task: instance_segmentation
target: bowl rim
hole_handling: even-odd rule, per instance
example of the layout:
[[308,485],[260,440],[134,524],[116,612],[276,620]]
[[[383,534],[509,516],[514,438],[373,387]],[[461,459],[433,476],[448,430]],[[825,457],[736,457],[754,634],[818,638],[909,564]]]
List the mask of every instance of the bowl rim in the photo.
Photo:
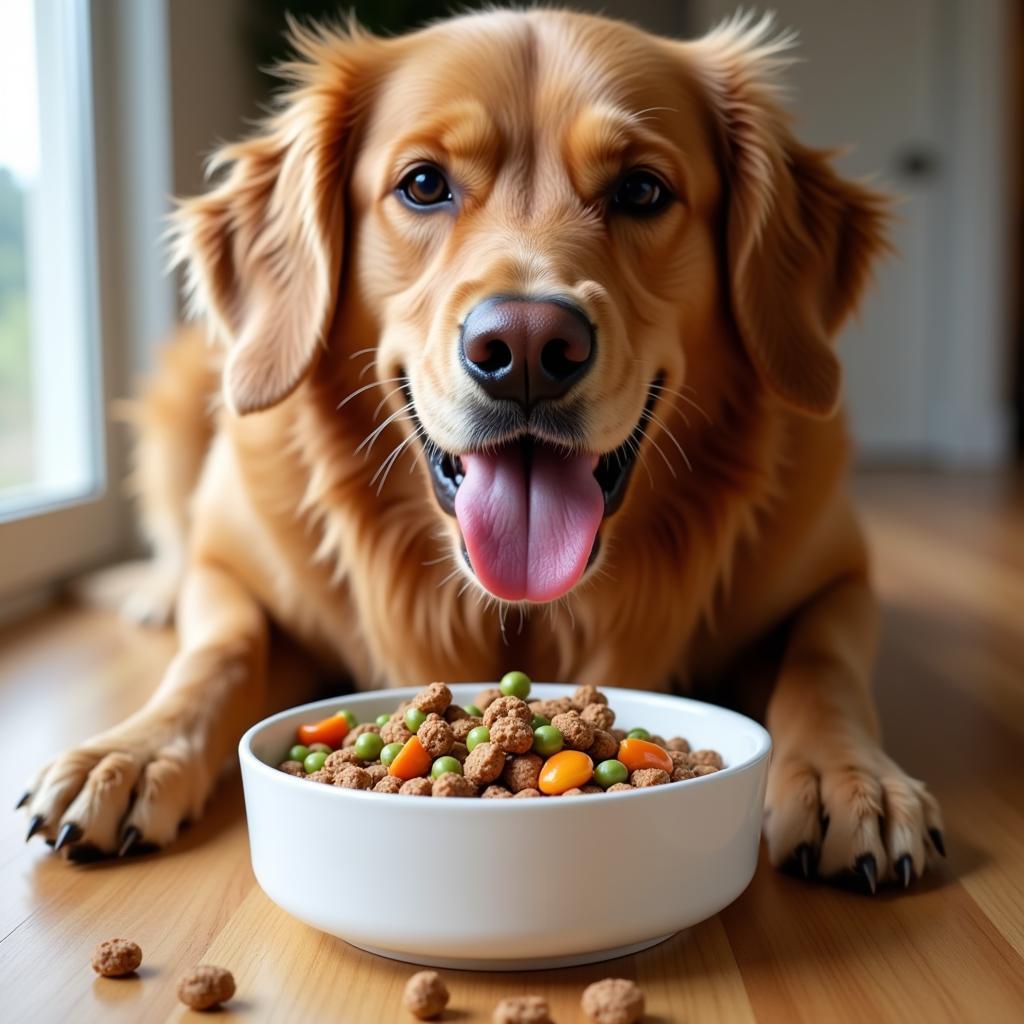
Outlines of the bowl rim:
[[[601,686],[601,693],[624,693],[631,698],[641,698],[655,706],[664,702],[686,704],[701,709],[704,714],[720,715],[733,720],[752,734],[756,741],[756,749],[745,758],[707,775],[685,780],[685,785],[660,785],[627,792],[589,794],[586,800],[572,801],[570,807],[585,807],[605,800],[626,799],[657,799],[691,791],[694,786],[724,785],[728,778],[754,769],[771,755],[772,742],[768,731],[758,722],[738,712],[710,703],[676,695],[619,687]],[[261,720],[246,730],[239,742],[238,753],[240,764],[275,784],[302,785],[307,781],[281,771],[257,757],[252,749],[252,743],[258,733],[297,712],[338,706],[346,700],[378,697],[383,694],[393,695],[397,703],[418,693],[423,687],[402,687],[358,692],[326,698],[280,711]],[[306,789],[336,794],[334,798],[394,804],[397,798],[401,807],[411,802],[425,808],[434,807],[435,801],[411,795],[378,793],[335,786],[317,785]],[[435,813],[496,813],[485,805],[500,804],[505,808],[497,813],[518,813],[509,809],[507,800],[451,799],[436,801],[440,806]],[[532,687],[541,687],[552,696],[566,696],[576,688],[569,684],[533,682]],[[556,800],[518,800],[519,805],[536,812],[548,804],[566,810],[565,805]],[[485,687],[493,684],[469,681],[448,686]]]

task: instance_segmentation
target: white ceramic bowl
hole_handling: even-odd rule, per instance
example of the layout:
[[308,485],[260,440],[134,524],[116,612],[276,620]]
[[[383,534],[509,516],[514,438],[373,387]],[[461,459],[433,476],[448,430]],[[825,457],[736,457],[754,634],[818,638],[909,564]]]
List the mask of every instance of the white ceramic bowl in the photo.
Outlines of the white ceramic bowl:
[[[257,881],[272,900],[297,918],[359,947],[389,957],[432,966],[498,970],[556,967],[598,961],[643,949],[718,912],[742,893],[755,870],[770,747],[767,731],[742,715],[691,700],[630,690],[606,688],[619,727],[644,726],[665,736],[684,735],[694,747],[720,751],[727,768],[709,776],[634,792],[525,800],[431,799],[364,792],[305,782],[274,769],[294,740],[296,727],[347,706],[364,722],[391,711],[415,689],[380,691],[312,703],[268,718],[245,733],[239,749],[253,865]],[[571,687],[535,683],[530,694],[536,699],[567,695]],[[485,684],[452,685],[455,701],[468,704]]]

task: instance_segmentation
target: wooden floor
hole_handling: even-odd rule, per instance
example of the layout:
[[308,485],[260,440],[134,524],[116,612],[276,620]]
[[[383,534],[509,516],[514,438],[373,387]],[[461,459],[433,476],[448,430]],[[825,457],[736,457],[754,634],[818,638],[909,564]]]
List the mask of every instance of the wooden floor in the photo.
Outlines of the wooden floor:
[[[749,890],[722,914],[650,951],[602,966],[512,976],[448,972],[452,1021],[487,1021],[501,994],[536,992],[549,997],[558,1024],[580,1020],[577,1000],[585,983],[610,974],[635,978],[648,994],[649,1022],[979,1022],[1024,1021],[1024,488],[1004,478],[879,475],[858,482],[874,547],[885,614],[883,651],[877,686],[888,746],[908,770],[930,781],[946,812],[949,860],[906,894],[885,891],[875,898],[790,879],[761,865]],[[400,990],[412,968],[364,954],[299,924],[272,905],[256,886],[249,866],[239,782],[234,776],[219,791],[206,818],[165,854],[118,863],[73,866],[52,855],[40,841],[24,844],[24,817],[0,809],[0,1021],[159,1021],[181,1019],[174,992],[178,975],[200,960],[228,966],[236,976],[239,994],[219,1020],[373,1023],[407,1020],[399,1008]],[[169,636],[133,630],[98,612],[54,611],[0,633],[0,802],[15,803],[27,773],[56,750],[111,723],[111,715],[141,704],[171,652]],[[138,977],[120,982],[93,978],[88,959],[96,941],[119,934],[140,942],[146,958]],[[302,837],[295,836],[295,868],[302,870]]]

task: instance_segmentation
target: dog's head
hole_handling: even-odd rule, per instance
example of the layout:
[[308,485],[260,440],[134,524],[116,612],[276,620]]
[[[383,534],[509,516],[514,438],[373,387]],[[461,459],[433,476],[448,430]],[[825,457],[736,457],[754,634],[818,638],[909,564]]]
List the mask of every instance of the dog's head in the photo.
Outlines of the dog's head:
[[[594,561],[603,522],[630,498],[632,468],[647,452],[655,494],[699,455],[723,401],[761,403],[821,418],[834,413],[841,373],[829,340],[857,299],[880,240],[880,197],[835,175],[825,155],[797,144],[775,99],[772,82],[787,41],[772,40],[764,22],[733,21],[699,41],[674,43],[609,20],[559,12],[471,15],[398,39],[298,31],[299,59],[285,70],[294,83],[263,134],[222,151],[228,174],[211,193],[182,206],[178,234],[196,299],[227,344],[224,393],[237,415],[263,410],[283,400],[305,379],[319,354],[343,367],[354,352],[372,346],[376,381],[392,391],[393,429],[403,423],[410,443],[423,445],[433,491],[469,574],[489,593],[506,600],[551,601],[573,589]],[[358,400],[337,415],[367,415]],[[360,383],[350,372],[340,376],[352,394]]]

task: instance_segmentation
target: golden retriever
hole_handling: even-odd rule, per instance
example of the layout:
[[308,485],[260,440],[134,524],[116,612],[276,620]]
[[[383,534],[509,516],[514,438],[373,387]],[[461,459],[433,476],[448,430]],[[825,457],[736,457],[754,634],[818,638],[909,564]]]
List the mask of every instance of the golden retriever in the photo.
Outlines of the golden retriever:
[[775,743],[764,826],[772,863],[907,885],[942,846],[938,808],[927,790],[882,752],[870,688],[877,621],[864,544],[844,485],[848,445],[840,404],[840,366],[830,341],[856,303],[883,242],[884,197],[836,175],[827,156],[795,140],[775,93],[789,40],[772,36],[768,21],[736,18],[697,41],[671,41],[601,17],[538,9],[466,15],[396,39],[358,31],[294,28],[295,59],[282,69],[289,86],[257,134],[218,152],[212,191],[180,205],[175,246],[204,327],[179,338],[141,406],[138,480],[157,559],[147,585],[132,595],[136,612],[161,617],[175,598],[180,650],[151,700],[130,719],[53,761],[26,794],[31,827],[77,858],[173,841],[181,822],[199,815],[221,766],[264,706],[271,621],[363,688],[492,678],[513,665],[539,678],[731,696],[771,674],[766,719]]

